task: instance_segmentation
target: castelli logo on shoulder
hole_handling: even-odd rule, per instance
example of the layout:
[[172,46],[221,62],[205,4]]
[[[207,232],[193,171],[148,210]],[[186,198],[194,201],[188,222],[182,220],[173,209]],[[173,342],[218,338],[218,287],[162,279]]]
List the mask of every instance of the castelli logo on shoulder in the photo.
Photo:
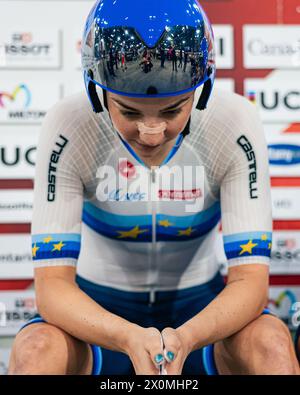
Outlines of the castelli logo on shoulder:
[[126,160],[121,160],[119,163],[119,173],[124,177],[130,179],[135,177],[136,175],[136,169],[135,167],[130,161]]
[[271,165],[295,165],[300,164],[300,146],[296,145],[288,144],[273,144],[268,146],[269,156],[269,161]]

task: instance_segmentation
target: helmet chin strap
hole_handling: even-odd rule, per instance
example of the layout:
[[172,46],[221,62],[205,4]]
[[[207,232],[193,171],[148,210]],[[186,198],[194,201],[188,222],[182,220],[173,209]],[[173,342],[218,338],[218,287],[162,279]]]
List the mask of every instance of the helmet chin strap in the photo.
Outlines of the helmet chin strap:
[[103,94],[103,101],[104,105],[108,112],[109,112],[108,105],[107,95],[107,91],[106,90],[102,88]]

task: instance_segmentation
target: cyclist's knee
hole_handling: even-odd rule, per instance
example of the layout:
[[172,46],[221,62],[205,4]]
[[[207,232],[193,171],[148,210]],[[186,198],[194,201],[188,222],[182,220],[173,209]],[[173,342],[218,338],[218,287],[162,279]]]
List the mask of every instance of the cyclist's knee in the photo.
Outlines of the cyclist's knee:
[[65,374],[68,363],[68,354],[67,345],[65,340],[63,331],[51,325],[44,323],[37,323],[26,327],[16,336],[12,350],[9,367],[9,374]]

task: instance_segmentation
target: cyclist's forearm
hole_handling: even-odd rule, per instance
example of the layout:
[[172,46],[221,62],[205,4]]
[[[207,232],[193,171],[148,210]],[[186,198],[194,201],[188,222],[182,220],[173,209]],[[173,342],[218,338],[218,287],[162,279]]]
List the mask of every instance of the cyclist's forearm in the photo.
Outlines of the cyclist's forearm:
[[39,312],[46,321],[62,329],[73,336],[87,343],[98,345],[110,350],[122,352],[126,353],[128,337],[138,326],[116,315],[111,313],[103,308],[77,287],[78,286],[63,279],[55,278],[48,279],[36,284],[37,303]]
[[205,346],[227,338],[240,330],[261,314],[266,302],[265,284],[258,284],[257,282],[248,280],[239,280],[227,285],[221,293],[203,310],[198,314],[182,325],[177,329],[190,345],[192,351],[196,350]]

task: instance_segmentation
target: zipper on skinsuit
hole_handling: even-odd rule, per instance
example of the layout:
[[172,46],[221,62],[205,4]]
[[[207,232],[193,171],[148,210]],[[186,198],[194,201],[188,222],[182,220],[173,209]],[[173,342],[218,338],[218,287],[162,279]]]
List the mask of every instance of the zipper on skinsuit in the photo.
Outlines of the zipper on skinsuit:
[[[155,277],[154,275],[154,271],[157,270],[156,259],[156,205],[156,201],[153,202],[152,197],[153,188],[155,188],[156,178],[156,168],[151,168],[151,184],[150,182],[151,188],[151,196],[152,218],[152,240],[151,259],[150,276],[151,280],[157,277],[155,272]],[[155,283],[151,285],[150,291],[150,295],[149,306],[151,306],[155,301],[155,288],[157,284]]]

